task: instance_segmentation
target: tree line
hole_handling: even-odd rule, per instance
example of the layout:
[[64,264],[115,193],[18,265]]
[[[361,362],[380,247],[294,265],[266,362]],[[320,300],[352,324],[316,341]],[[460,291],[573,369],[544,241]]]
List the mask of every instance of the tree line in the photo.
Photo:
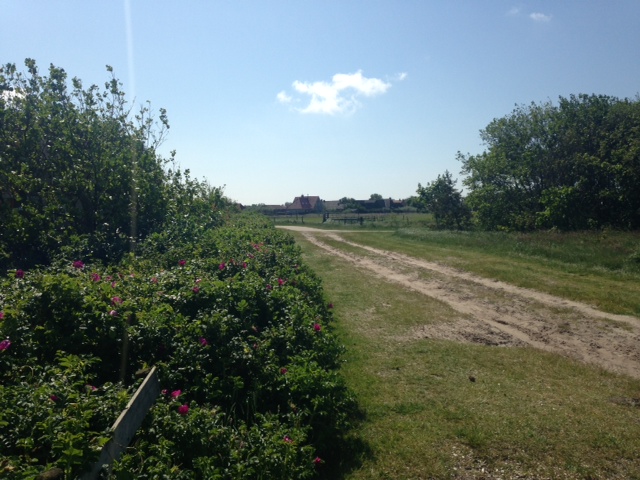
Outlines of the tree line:
[[636,229],[640,227],[640,97],[633,100],[601,95],[580,94],[560,99],[557,104],[546,102],[517,107],[507,116],[493,120],[480,134],[487,149],[478,155],[458,153],[457,159],[462,163],[463,184],[466,189],[466,197],[455,186],[456,182],[448,171],[426,186],[418,185],[416,203],[433,214],[440,228],[462,228],[471,224],[471,219],[478,228],[490,230],[528,230],[556,228],[562,230],[575,230],[603,228]]
[[129,104],[111,67],[106,67],[110,77],[102,89],[95,85],[85,88],[79,78],[73,78],[69,87],[66,71],[51,64],[46,75],[41,75],[34,59],[26,59],[26,73],[20,72],[15,64],[9,63],[0,67],[0,224],[0,269],[49,264],[61,252],[73,253],[84,258],[116,260],[152,232],[164,230],[193,209],[204,208],[225,202],[221,190],[191,178],[188,172],[173,168],[175,151],[167,160],[156,153],[170,126],[164,108],[155,116],[147,102],[136,111]]

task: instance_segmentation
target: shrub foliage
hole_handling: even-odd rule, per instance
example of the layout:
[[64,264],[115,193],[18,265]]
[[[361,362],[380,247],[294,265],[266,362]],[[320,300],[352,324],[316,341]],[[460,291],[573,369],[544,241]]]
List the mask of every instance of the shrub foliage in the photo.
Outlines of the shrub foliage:
[[320,474],[325,462],[336,462],[341,438],[349,430],[357,405],[338,373],[342,349],[332,332],[332,316],[318,277],[305,265],[291,236],[274,228],[264,217],[235,213],[220,190],[190,179],[188,172],[169,170],[154,150],[168,125],[162,111],[158,131],[146,108],[131,120],[117,81],[113,78],[102,92],[94,85],[85,91],[77,78],[69,94],[64,70],[51,66],[48,78],[39,75],[34,61],[27,60],[28,76],[20,75],[12,64],[3,67],[0,78],[0,161],[1,214],[4,226],[0,239],[0,324],[0,470],[2,478],[27,478],[52,468],[60,468],[66,478],[77,478],[95,461],[110,435],[109,429],[141,381],[139,373],[157,365],[163,390],[131,445],[108,475],[114,478],[279,478],[304,479]]

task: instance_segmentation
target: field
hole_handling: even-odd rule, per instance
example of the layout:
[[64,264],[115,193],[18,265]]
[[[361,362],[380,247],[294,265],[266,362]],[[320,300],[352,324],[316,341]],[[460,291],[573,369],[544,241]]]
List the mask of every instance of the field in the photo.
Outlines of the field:
[[640,270],[638,262],[640,235],[614,232],[563,234],[550,232],[531,235],[435,232],[413,227],[392,231],[346,228],[293,232],[310,266],[323,278],[326,295],[332,300],[339,333],[347,348],[343,372],[360,401],[366,417],[353,434],[351,460],[343,465],[339,476],[348,479],[427,478],[490,479],[530,478],[605,479],[640,478],[640,348]]
[[[275,225],[286,226],[305,225],[325,229],[332,229],[348,227],[357,229],[376,230],[396,230],[400,228],[417,227],[426,227],[434,225],[433,215],[426,213],[419,213],[411,212],[407,213],[396,212],[392,213],[350,213],[330,214],[329,221],[323,222],[323,214],[285,215],[269,216]],[[358,221],[362,218],[362,224]]]

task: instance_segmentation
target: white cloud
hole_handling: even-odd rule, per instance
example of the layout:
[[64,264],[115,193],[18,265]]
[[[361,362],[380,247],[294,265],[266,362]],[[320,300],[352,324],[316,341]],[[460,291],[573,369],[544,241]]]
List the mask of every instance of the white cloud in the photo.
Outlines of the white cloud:
[[511,16],[515,16],[519,14],[520,13],[520,9],[517,7],[512,7],[507,13],[507,15]]
[[[309,102],[306,107],[296,109],[302,113],[335,114],[352,112],[360,106],[359,98],[376,96],[384,93],[390,88],[392,84],[376,78],[368,78],[363,76],[361,70],[351,74],[340,73],[333,75],[331,82],[322,81],[310,82],[294,81],[292,85],[296,92],[310,97]],[[277,99],[282,103],[291,103],[294,99],[284,91],[277,94]],[[406,78],[407,73],[403,73],[398,76],[398,82]]]
[[282,91],[277,94],[277,99],[282,103],[289,103],[292,101],[292,97],[288,96],[285,91]]
[[547,22],[551,20],[551,15],[547,15],[542,13],[533,12],[528,16],[533,20],[537,22]]

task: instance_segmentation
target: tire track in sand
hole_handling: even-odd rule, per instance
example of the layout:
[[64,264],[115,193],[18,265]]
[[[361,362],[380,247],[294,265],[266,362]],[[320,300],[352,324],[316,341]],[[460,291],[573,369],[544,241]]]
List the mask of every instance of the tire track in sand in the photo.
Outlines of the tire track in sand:
[[[345,240],[338,231],[319,230],[306,227],[283,227],[301,232],[307,240],[328,254],[353,264],[358,268],[373,274],[378,278],[401,285],[416,292],[444,302],[462,315],[457,321],[427,324],[413,332],[417,338],[440,338],[501,346],[529,346],[600,366],[608,370],[640,378],[640,318],[606,313],[587,305],[548,294],[481,277],[433,262],[426,261],[398,253],[379,249]],[[361,255],[336,248],[321,240],[323,236],[364,250],[366,254]]]

